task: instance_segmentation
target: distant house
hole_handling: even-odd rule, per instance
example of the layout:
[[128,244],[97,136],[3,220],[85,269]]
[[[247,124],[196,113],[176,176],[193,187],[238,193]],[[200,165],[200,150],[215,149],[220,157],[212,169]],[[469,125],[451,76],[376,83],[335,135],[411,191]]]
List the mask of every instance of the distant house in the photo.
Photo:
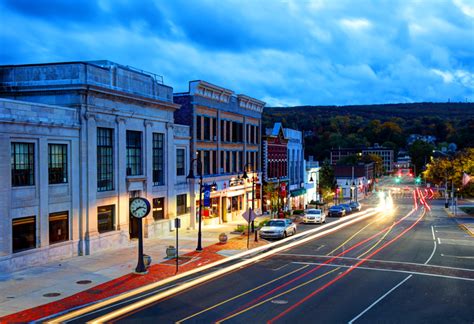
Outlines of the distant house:
[[417,140],[425,142],[429,144],[435,145],[436,141],[436,137],[434,136],[428,135],[412,134],[408,137],[407,141],[407,145],[409,146],[413,144]]
[[338,189],[338,200],[347,200],[354,201],[366,196],[373,187],[374,185],[374,163],[362,163],[354,165],[334,165],[334,173]]

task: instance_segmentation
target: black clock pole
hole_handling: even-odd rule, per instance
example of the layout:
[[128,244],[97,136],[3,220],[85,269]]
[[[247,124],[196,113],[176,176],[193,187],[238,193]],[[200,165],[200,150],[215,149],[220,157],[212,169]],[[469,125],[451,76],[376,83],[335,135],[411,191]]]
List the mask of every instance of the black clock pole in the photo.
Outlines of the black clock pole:
[[143,274],[147,273],[147,271],[144,263],[143,242],[142,220],[142,218],[138,218],[138,246],[138,262],[135,271],[136,273]]

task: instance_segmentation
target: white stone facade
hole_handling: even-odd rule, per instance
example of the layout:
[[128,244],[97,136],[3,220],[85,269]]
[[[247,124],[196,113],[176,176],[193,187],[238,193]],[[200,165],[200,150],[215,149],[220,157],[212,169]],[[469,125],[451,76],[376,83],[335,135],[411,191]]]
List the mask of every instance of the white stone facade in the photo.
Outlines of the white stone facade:
[[[185,150],[184,169],[189,169],[189,126],[174,124],[173,112],[180,107],[172,102],[172,88],[162,84],[153,75],[138,71],[107,61],[97,62],[81,62],[0,67],[0,97],[7,98],[0,101],[0,146],[2,155],[0,171],[2,182],[0,205],[3,216],[0,220],[0,270],[7,271],[50,260],[91,253],[128,244],[134,235],[133,221],[129,215],[129,199],[135,196],[147,197],[156,213],[149,214],[144,220],[144,237],[155,237],[170,231],[172,218],[180,216],[184,227],[190,225],[189,200],[189,187],[184,176],[177,176],[176,165],[177,148]],[[34,160],[36,181],[33,186],[12,187],[11,174],[11,145],[13,141],[32,142],[35,148]],[[12,220],[27,216],[36,216],[36,247],[29,250],[13,253],[12,246]],[[48,184],[48,142],[67,144],[67,159],[68,181],[64,184]],[[111,130],[110,158],[112,187],[98,191],[98,153],[98,128]],[[68,211],[69,239],[65,242],[48,244],[49,215],[56,211]],[[98,207],[110,206],[113,223],[108,231],[99,231]],[[136,157],[129,157],[133,151],[127,145],[127,131],[137,132],[140,146]],[[140,173],[126,175],[131,168],[128,161],[134,161],[139,167]],[[184,205],[178,216],[177,195],[185,195]],[[154,175],[160,167],[160,182],[154,182]],[[158,207],[154,209],[153,200],[162,198]],[[155,138],[163,139],[159,145]],[[156,159],[161,162],[158,168]]]

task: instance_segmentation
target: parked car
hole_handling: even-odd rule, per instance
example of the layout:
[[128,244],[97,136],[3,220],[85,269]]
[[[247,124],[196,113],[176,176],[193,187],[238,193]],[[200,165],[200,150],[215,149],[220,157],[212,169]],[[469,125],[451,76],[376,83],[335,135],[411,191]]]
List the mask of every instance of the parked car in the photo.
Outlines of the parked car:
[[289,219],[272,219],[264,226],[260,230],[260,238],[284,238],[290,235],[294,235],[296,232],[296,225]]
[[303,223],[320,223],[318,224],[325,223],[326,221],[326,217],[324,213],[323,213],[321,209],[307,209],[303,216]]
[[346,215],[346,212],[344,208],[338,205],[337,205],[330,207],[328,211],[328,216],[332,217],[336,216],[337,217],[341,217]]
[[346,213],[347,216],[349,214],[352,213],[352,209],[349,204],[342,204],[338,205],[345,209]]
[[351,202],[349,205],[351,208],[353,212],[361,211],[362,206],[361,205],[359,202]]

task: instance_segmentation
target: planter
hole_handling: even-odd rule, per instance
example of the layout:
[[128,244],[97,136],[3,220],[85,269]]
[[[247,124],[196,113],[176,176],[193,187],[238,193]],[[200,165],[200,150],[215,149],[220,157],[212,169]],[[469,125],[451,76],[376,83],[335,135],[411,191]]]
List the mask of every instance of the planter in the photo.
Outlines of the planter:
[[219,241],[221,244],[225,244],[227,242],[228,238],[229,237],[225,234],[227,233],[221,233],[219,236]]
[[144,254],[143,256],[143,260],[146,268],[148,268],[150,265],[152,261],[152,260],[151,256]]
[[172,258],[176,257],[176,250],[174,246],[168,246],[166,249],[166,254],[167,258]]

